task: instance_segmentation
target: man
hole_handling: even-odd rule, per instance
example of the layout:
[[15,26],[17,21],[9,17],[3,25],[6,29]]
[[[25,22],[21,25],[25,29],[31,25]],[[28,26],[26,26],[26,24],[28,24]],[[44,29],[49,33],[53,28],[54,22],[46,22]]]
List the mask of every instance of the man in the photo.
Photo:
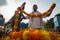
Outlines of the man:
[[18,10],[21,11],[29,17],[29,27],[27,28],[38,28],[42,29],[43,23],[42,18],[47,16],[48,14],[49,16],[55,7],[56,5],[54,2],[49,9],[45,12],[43,13],[39,13],[41,12],[37,11],[38,8],[36,4],[33,5],[33,12],[32,10],[31,14],[29,14],[22,10],[21,7],[18,7]]
[[2,14],[0,14],[0,30],[4,29],[5,18],[4,18]]
[[3,37],[3,33],[4,27],[5,19],[1,13],[0,16],[0,37]]
[[[41,25],[42,21],[42,18],[40,17],[33,17],[35,18],[31,17],[29,19],[29,23],[28,28],[42,28],[42,23]],[[41,12],[37,11],[38,8],[36,4],[34,4],[33,7],[33,11],[30,13],[35,14],[39,14]]]

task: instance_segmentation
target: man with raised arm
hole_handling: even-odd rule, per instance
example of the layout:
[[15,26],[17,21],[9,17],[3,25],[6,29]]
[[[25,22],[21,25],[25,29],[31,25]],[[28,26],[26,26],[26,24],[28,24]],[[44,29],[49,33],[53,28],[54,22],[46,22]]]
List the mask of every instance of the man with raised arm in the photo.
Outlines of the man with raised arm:
[[22,11],[21,7],[18,7],[18,10],[21,11],[29,17],[29,24],[28,28],[38,28],[42,29],[43,23],[42,17],[43,18],[49,16],[52,12],[56,5],[54,2],[47,11],[43,13],[39,13],[41,12],[37,11],[38,7],[35,3],[33,6],[33,11],[29,14],[23,10]]

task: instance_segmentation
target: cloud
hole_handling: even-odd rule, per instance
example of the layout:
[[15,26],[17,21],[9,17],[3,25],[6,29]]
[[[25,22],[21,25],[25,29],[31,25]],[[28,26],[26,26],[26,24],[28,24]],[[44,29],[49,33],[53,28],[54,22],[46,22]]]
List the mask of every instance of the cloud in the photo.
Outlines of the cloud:
[[2,6],[7,4],[6,0],[0,0],[0,6]]

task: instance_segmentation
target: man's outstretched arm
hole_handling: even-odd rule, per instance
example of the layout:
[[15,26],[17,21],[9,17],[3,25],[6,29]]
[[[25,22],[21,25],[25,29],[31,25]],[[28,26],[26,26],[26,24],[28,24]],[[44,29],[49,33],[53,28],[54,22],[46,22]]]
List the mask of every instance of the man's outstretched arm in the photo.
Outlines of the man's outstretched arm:
[[23,10],[22,9],[21,7],[18,7],[17,10],[21,11],[28,16],[33,17],[37,17],[37,15],[30,13],[32,14],[29,14]]
[[51,14],[56,5],[54,2],[51,6],[46,12],[42,13],[42,16],[45,17],[46,17],[46,16]]

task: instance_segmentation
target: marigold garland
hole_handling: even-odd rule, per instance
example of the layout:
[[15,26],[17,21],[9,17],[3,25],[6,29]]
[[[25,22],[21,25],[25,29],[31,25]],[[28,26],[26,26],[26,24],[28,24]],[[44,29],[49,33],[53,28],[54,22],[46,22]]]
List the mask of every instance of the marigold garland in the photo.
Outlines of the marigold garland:
[[15,32],[10,32],[9,37],[13,40],[60,40],[60,36],[57,34],[52,33],[54,32],[49,32],[45,30],[41,30],[33,28],[34,29],[25,29],[18,32],[14,31]]

